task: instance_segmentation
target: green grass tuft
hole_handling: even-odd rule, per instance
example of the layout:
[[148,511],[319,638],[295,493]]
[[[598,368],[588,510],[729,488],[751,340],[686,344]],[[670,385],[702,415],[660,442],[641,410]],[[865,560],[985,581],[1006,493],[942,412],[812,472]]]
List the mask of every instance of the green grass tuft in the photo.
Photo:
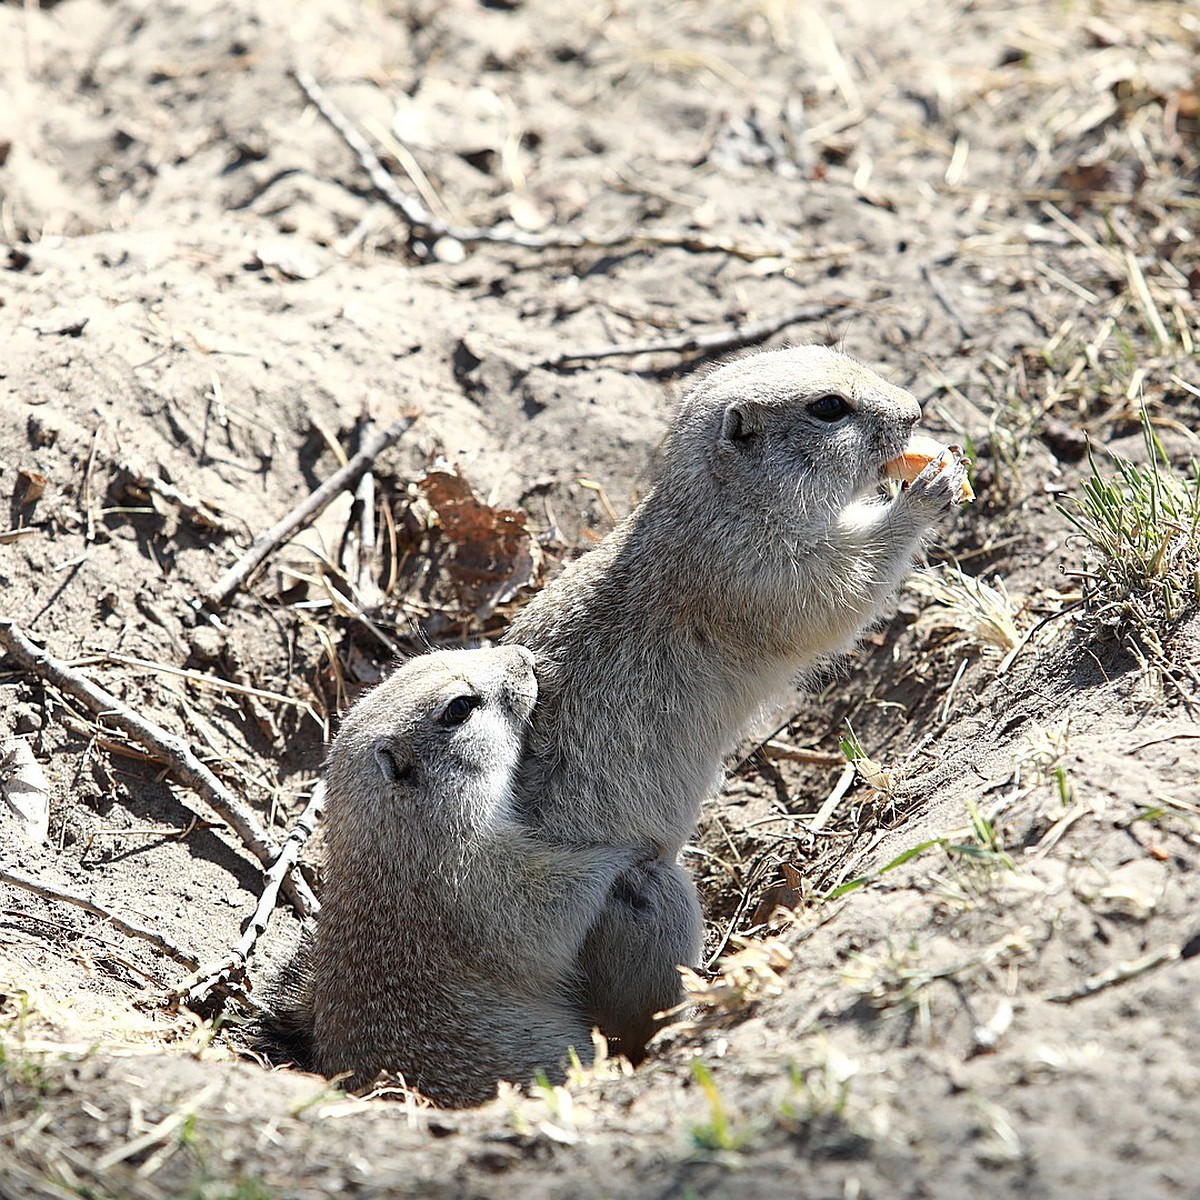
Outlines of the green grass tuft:
[[703,1150],[728,1153],[736,1152],[744,1147],[749,1139],[749,1132],[735,1130],[726,1112],[711,1071],[703,1061],[697,1058],[692,1061],[693,1076],[704,1095],[709,1107],[709,1120],[691,1126],[691,1136],[696,1145]]
[[1101,625],[1115,628],[1125,644],[1144,664],[1171,676],[1173,663],[1164,637],[1173,625],[1200,608],[1200,466],[1194,458],[1182,472],[1172,466],[1143,408],[1141,415],[1147,462],[1141,465],[1109,453],[1115,475],[1103,474],[1093,451],[1089,448],[1090,475],[1082,482],[1081,495],[1059,505],[1059,510],[1087,541],[1087,565],[1083,577],[1085,605]]

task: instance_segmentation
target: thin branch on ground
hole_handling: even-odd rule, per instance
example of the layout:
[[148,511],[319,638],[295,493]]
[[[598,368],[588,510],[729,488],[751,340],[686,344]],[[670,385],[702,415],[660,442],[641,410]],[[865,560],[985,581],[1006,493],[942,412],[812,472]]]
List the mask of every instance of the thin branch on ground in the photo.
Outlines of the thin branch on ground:
[[1067,992],[1052,994],[1047,997],[1049,1001],[1057,1003],[1071,1003],[1091,996],[1139,977],[1150,971],[1178,960],[1184,956],[1183,947],[1175,944],[1170,944],[1149,952],[1136,959],[1117,964],[1087,979],[1078,987]]
[[812,252],[794,253],[787,248],[756,246],[684,231],[657,232],[640,229],[622,234],[598,235],[562,230],[547,234],[487,227],[461,226],[437,218],[422,200],[403,191],[365,138],[306,69],[294,67],[292,75],[299,88],[350,149],[380,195],[397,211],[412,229],[434,239],[446,237],[467,245],[490,243],[535,250],[600,250],[647,247],[678,248],[693,252],[719,252],[748,261],[770,258],[802,258],[808,261],[821,255]]
[[850,300],[834,300],[805,304],[763,320],[712,330],[691,330],[672,337],[575,350],[569,349],[539,360],[535,365],[552,368],[580,362],[648,354],[682,354],[695,353],[712,354],[760,342],[791,325],[821,320],[852,306]]
[[303,847],[313,832],[324,806],[326,791],[324,781],[319,781],[314,788],[310,799],[286,837],[275,862],[265,874],[263,891],[240,939],[225,958],[199,966],[195,972],[175,985],[171,993],[173,999],[182,999],[190,1005],[202,1001],[217,987],[225,987],[240,982],[257,942],[265,932],[276,904],[281,886],[289,870],[294,866]]
[[415,422],[418,414],[413,411],[380,431],[373,431],[365,437],[359,450],[345,466],[338,470],[274,525],[256,538],[244,555],[205,594],[203,605],[211,609],[222,607],[234,592],[240,589],[265,559],[323,511],[341,491],[353,487],[381,453],[397,441]]
[[94,430],[79,492],[79,505],[84,527],[84,540],[86,546],[91,546],[95,540],[95,516],[93,498],[93,480],[100,434],[102,426],[98,425]]
[[930,263],[921,263],[920,268],[920,273],[939,304],[956,325],[965,340],[971,340],[974,336],[974,331],[950,296],[938,277],[934,275]]
[[49,884],[12,868],[0,866],[0,881],[22,889],[47,899],[76,906],[109,922],[112,926],[125,935],[146,941],[171,958],[185,966],[193,969],[199,964],[194,955],[158,933],[140,924],[121,917],[88,897],[64,888]]
[[[165,730],[136,713],[116,697],[33,643],[9,618],[0,618],[0,645],[19,666],[81,702],[97,717],[116,727],[168,765],[174,777],[197,794],[238,836],[247,850],[264,866],[272,866],[280,850],[262,828],[255,813],[205,766],[181,737]],[[289,898],[301,918],[317,908],[316,898],[304,880],[295,874],[284,883]]]
[[195,670],[122,654],[114,651],[104,651],[76,664],[80,666],[92,663],[108,663],[131,667],[156,674],[167,674],[175,676],[197,686],[257,700],[262,700],[297,709],[309,716],[320,726],[322,722],[311,703],[282,693],[254,687]]
[[826,767],[840,766],[846,761],[840,751],[826,751],[795,746],[770,737],[757,746],[756,753],[761,753],[765,759],[790,761]]

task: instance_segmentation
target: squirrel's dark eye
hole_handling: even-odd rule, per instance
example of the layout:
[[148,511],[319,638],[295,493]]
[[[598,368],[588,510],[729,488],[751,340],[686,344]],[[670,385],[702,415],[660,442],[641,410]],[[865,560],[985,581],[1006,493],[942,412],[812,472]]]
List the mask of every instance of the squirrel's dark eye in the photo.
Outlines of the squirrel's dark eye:
[[835,394],[828,394],[811,401],[807,406],[807,411],[819,420],[831,422],[839,420],[850,413],[850,406],[844,398]]
[[448,702],[439,718],[440,724],[446,727],[452,727],[464,723],[469,717],[482,703],[482,699],[477,695],[467,694],[455,697]]

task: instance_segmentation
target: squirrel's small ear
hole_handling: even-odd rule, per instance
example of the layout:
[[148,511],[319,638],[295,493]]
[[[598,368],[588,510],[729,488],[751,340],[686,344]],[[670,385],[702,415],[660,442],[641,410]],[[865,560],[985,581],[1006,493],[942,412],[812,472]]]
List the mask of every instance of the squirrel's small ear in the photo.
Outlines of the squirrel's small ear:
[[759,427],[758,412],[756,406],[751,402],[743,400],[730,402],[723,414],[719,441],[722,446],[744,441],[757,432]]
[[416,766],[415,761],[399,753],[395,745],[385,737],[376,740],[372,748],[374,760],[383,780],[394,785],[410,784],[415,780]]

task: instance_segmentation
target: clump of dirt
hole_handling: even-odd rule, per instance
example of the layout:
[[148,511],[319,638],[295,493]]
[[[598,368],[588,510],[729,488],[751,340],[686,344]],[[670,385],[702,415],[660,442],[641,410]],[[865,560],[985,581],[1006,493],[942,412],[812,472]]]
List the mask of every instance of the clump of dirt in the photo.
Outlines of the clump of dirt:
[[[401,1095],[356,1101],[315,1078],[254,1060],[235,1025],[163,998],[199,965],[222,962],[256,904],[263,872],[232,823],[114,721],[10,655],[0,661],[0,740],[24,739],[48,777],[49,840],[29,845],[6,817],[0,875],[3,898],[0,1195],[153,1197],[581,1195],[1185,1194],[1200,1165],[1193,1114],[1200,1068],[1178,1049],[1197,1040],[1200,634],[1182,518],[1155,508],[1121,537],[1155,533],[1180,606],[1168,615],[1098,581],[1102,564],[1075,523],[1085,485],[1118,477],[1109,452],[1149,466],[1143,426],[1162,442],[1158,470],[1186,478],[1200,416],[1200,241],[1196,240],[1200,23],[1183,0],[1098,0],[1085,9],[983,2],[606,6],[464,0],[274,6],[252,0],[0,3],[0,388],[1,616],[135,713],[174,733],[278,845],[303,809],[338,712],[401,653],[502,631],[518,604],[634,504],[681,386],[725,349],[808,340],[836,343],[915,391],[930,431],[967,444],[978,498],[929,548],[929,573],[900,592],[889,619],[740,748],[689,852],[709,917],[708,969],[689,981],[695,1004],[636,1073],[606,1059],[561,1087],[509,1091],[477,1112],[443,1114]],[[363,438],[416,410],[411,428],[220,607],[203,599],[249,545],[353,457]],[[250,963],[252,988],[289,955],[299,927],[285,898]]]

